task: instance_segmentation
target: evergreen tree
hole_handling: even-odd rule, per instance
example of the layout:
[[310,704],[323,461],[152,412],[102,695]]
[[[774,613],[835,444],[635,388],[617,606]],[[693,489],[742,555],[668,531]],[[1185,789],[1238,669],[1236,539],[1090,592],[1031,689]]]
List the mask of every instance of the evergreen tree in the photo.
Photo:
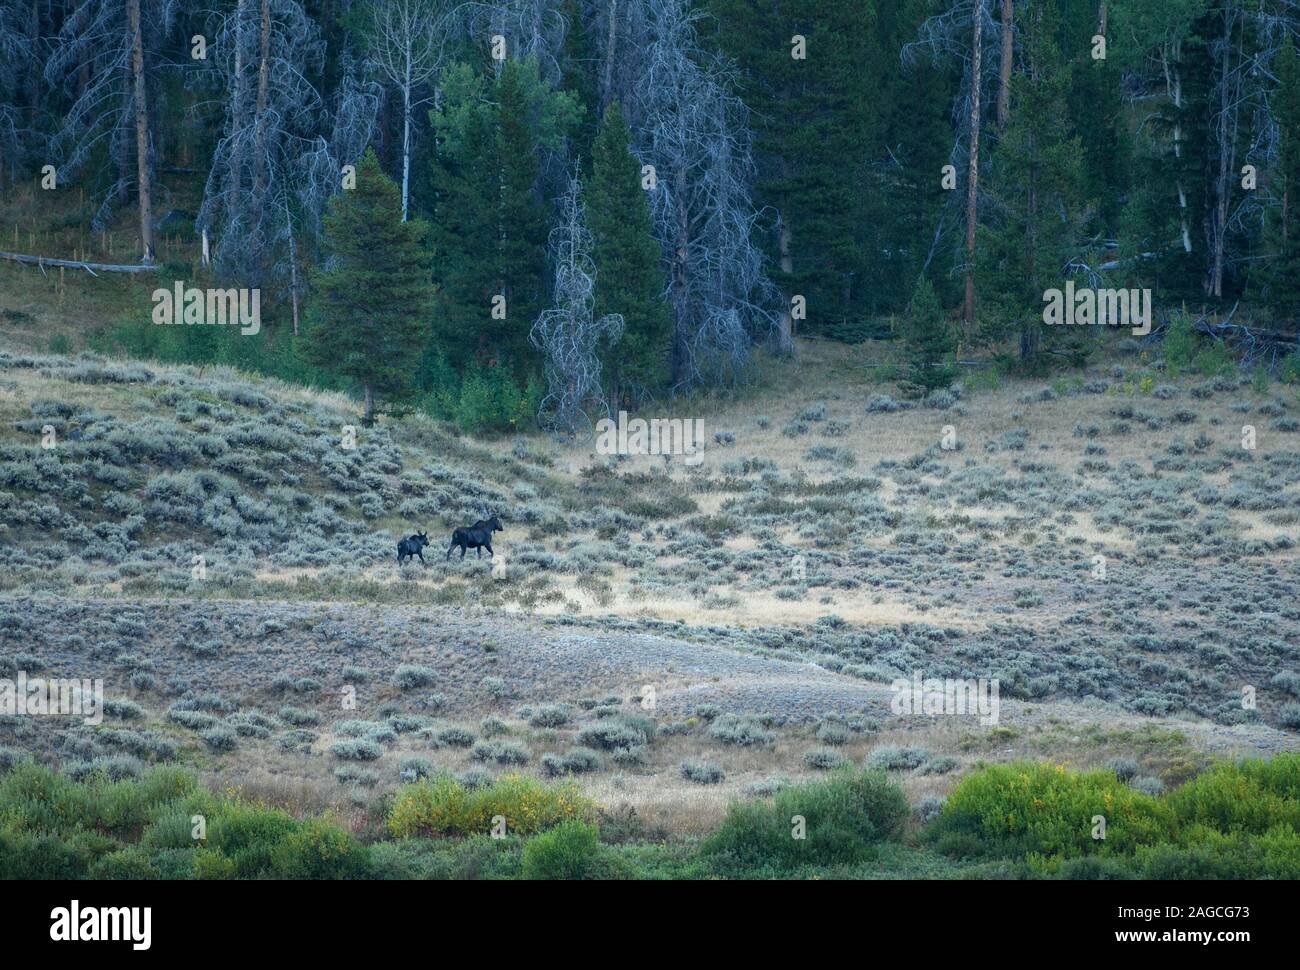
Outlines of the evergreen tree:
[[1017,335],[1021,362],[1034,363],[1046,334],[1054,350],[1076,358],[1087,349],[1087,327],[1044,327],[1043,316],[1045,290],[1064,286],[1063,270],[1072,259],[1086,255],[1085,226],[1091,214],[1083,195],[1082,148],[1070,122],[1066,97],[1070,71],[1058,43],[1059,23],[1053,5],[1043,0],[1024,5],[1020,26],[1022,69],[1011,79],[1012,117],[991,158],[985,183],[990,199],[991,221],[981,229],[976,275],[981,305],[979,317],[983,339],[994,344]]
[[[535,62],[509,60],[494,77],[480,74],[465,65],[455,65],[444,75],[442,107],[430,116],[438,137],[432,181],[436,188],[433,227],[435,277],[439,290],[435,322],[435,352],[455,361],[475,357],[478,364],[501,364],[522,384],[536,368],[537,360],[527,338],[533,321],[550,301],[546,279],[547,209],[539,187],[542,152],[559,151],[580,112],[574,96],[553,91],[539,78]],[[504,318],[493,312],[496,297],[504,298]]]
[[956,346],[955,330],[947,317],[930,281],[923,277],[916,287],[904,321],[905,358],[907,365],[906,375],[908,382],[926,391],[950,385],[955,375],[953,356]]
[[563,13],[567,27],[561,64],[564,90],[573,94],[581,111],[580,119],[572,128],[569,157],[577,160],[584,174],[591,171],[593,145],[601,118],[598,95],[597,59],[583,14],[581,0],[564,0]]
[[1118,233],[1121,213],[1129,190],[1132,164],[1130,142],[1126,136],[1123,95],[1123,60],[1109,53],[1109,43],[1115,43],[1122,47],[1128,38],[1108,37],[1107,57],[1093,57],[1093,39],[1098,32],[1096,0],[1065,0],[1064,5],[1067,11],[1061,41],[1065,50],[1072,52],[1068,93],[1069,111],[1075,130],[1088,133],[1082,140],[1083,189],[1087,197],[1098,200],[1094,231],[1110,239]]
[[[887,72],[875,38],[876,4],[853,0],[712,0],[710,6],[719,21],[718,43],[741,66],[740,95],[754,113],[755,154],[759,169],[756,201],[775,215],[766,241],[774,279],[787,308],[794,295],[805,297],[809,330],[840,335],[857,324],[869,295],[865,256],[874,249],[863,241],[866,168],[878,143],[878,89]],[[788,308],[781,329],[790,328]]]
[[423,349],[425,320],[432,294],[426,241],[427,225],[418,220],[402,222],[401,189],[384,174],[372,149],[368,150],[358,165],[356,187],[334,196],[324,219],[325,246],[331,258],[330,267],[317,274],[305,342],[308,358],[360,386],[365,398],[364,422],[371,423],[377,410],[399,409],[415,392],[415,369]]
[[1277,87],[1272,100],[1273,116],[1278,129],[1278,149],[1277,162],[1267,185],[1272,204],[1266,215],[1261,259],[1252,272],[1251,293],[1265,303],[1277,319],[1288,329],[1300,328],[1300,250],[1300,58],[1289,36],[1276,56],[1274,64]]
[[[885,76],[881,92],[884,157],[876,167],[866,195],[875,205],[863,222],[865,227],[875,227],[867,269],[873,281],[870,310],[875,313],[905,310],[911,282],[925,273],[938,247],[937,230],[950,193],[942,189],[940,169],[949,162],[953,145],[951,107],[955,84],[952,65],[934,61],[927,53],[905,60],[900,69]],[[878,17],[882,50],[897,50],[915,37],[930,8],[927,0],[908,0],[901,4],[882,4]],[[936,282],[942,291],[944,280],[942,276]]]
[[587,219],[594,242],[596,317],[618,313],[624,320],[623,340],[609,351],[604,364],[610,399],[618,407],[630,407],[638,397],[662,388],[667,383],[672,321],[664,296],[666,286],[660,247],[653,234],[649,204],[641,184],[641,164],[629,150],[630,131],[616,102],[610,105],[593,146],[592,174],[586,193]]
[[496,87],[496,160],[498,167],[497,258],[498,292],[506,297],[507,314],[502,343],[508,359],[514,363],[521,378],[526,377],[533,360],[528,336],[534,319],[546,308],[550,298],[546,278],[546,257],[549,226],[539,187],[539,150],[531,116],[531,99],[543,83],[518,61],[507,61],[498,75]]

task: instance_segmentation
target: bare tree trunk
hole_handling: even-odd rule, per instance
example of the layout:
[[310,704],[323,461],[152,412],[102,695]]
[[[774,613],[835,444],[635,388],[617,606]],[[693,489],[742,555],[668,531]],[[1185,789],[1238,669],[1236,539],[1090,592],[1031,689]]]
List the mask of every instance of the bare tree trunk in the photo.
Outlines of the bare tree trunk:
[[[244,52],[240,37],[239,24],[243,23],[244,13],[249,0],[238,0],[235,15],[234,73],[235,85],[234,101],[231,120],[232,130],[237,132],[243,130],[247,103],[247,84],[244,74]],[[233,156],[230,168],[231,196],[238,201],[241,192],[243,159],[242,152]]]
[[[684,168],[679,168],[675,176],[676,214],[675,249],[672,271],[672,286],[674,293],[674,305],[679,308],[687,305],[689,242],[689,216],[686,205],[687,193],[687,180]],[[688,377],[687,370],[688,365],[685,342],[685,327],[689,325],[678,312],[673,338],[671,368],[674,383],[679,383]]]
[[[1178,116],[1173,129],[1173,147],[1175,158],[1180,160],[1182,156],[1183,131],[1181,122],[1182,96],[1181,77],[1178,66],[1181,49],[1181,42],[1176,40],[1171,47],[1162,48],[1162,60],[1168,94]],[[1179,203],[1180,234],[1185,253],[1191,253],[1193,249],[1190,232],[1187,191],[1181,177],[1176,180],[1176,187]]]
[[262,0],[261,7],[259,76],[256,111],[257,115],[257,124],[255,138],[254,163],[255,169],[254,190],[259,198],[264,192],[266,187],[266,150],[267,111],[269,99],[269,69],[271,24],[270,19],[270,0]]
[[[784,302],[779,319],[778,340],[779,351],[783,354],[792,354],[794,349],[793,338],[794,326],[791,303],[792,294],[787,290],[793,274],[792,236],[786,214],[783,210],[780,215],[779,242],[780,269],[788,286],[781,289]],[[789,161],[783,157],[781,162],[782,180],[789,180]]]
[[1239,122],[1239,112],[1235,106],[1230,59],[1232,50],[1231,37],[1236,19],[1232,7],[1224,9],[1224,33],[1220,83],[1220,111],[1216,126],[1219,143],[1219,169],[1216,181],[1216,202],[1212,232],[1212,262],[1206,289],[1208,295],[1217,298],[1222,297],[1228,216],[1232,181],[1230,174],[1237,169],[1235,156]]
[[997,123],[1000,131],[1005,129],[1010,119],[1010,87],[1014,57],[1014,37],[1013,33],[1014,17],[1014,0],[1002,0],[1001,20],[1002,24],[1001,35],[1002,50],[1000,68],[1000,79],[997,112]]
[[1098,34],[1103,37],[1108,37],[1108,13],[1107,0],[1100,0],[1099,6],[1098,23]]
[[411,59],[408,52],[406,63],[405,80],[403,86],[403,164],[402,187],[402,222],[408,221],[411,147],[411,92],[412,88]]
[[[291,220],[288,227],[289,265],[291,281],[292,316],[293,334],[296,338],[299,334],[300,309],[299,304],[299,281],[297,267],[297,258],[296,241]],[[286,212],[286,218],[289,218]]]
[[[794,348],[793,340],[794,324],[790,302],[791,294],[784,293],[785,303],[782,308],[779,323],[779,349],[782,354],[791,354]],[[783,216],[779,233],[780,261],[781,270],[788,280],[793,271],[791,233],[787,222]]]
[[132,34],[132,64],[137,152],[137,179],[142,257],[142,263],[151,263],[154,258],[151,187],[149,164],[149,124],[142,35],[140,0],[128,0],[127,5],[129,24]]
[[[1037,209],[1037,170],[1036,147],[1031,136],[1031,162],[1027,189],[1028,197],[1027,204],[1026,249],[1028,256],[1028,263],[1033,274],[1037,264],[1038,236]],[[1020,355],[1023,362],[1031,361],[1037,354],[1040,334],[1038,321],[1034,320],[1022,325],[1020,341]],[[1031,292],[1038,288],[1036,279],[1032,279],[1030,282]]]
[[978,206],[979,150],[981,120],[981,82],[982,58],[983,0],[976,0],[974,7],[974,16],[971,79],[971,102],[970,119],[966,249],[967,263],[965,277],[965,298],[963,316],[968,331],[973,329],[975,318],[975,297],[974,268]]
[[364,387],[364,401],[363,424],[367,426],[373,424],[374,406],[374,399],[373,388],[371,384],[367,383]]
[[617,46],[617,12],[618,0],[610,0],[608,32],[601,109],[602,116],[613,99],[613,68]]

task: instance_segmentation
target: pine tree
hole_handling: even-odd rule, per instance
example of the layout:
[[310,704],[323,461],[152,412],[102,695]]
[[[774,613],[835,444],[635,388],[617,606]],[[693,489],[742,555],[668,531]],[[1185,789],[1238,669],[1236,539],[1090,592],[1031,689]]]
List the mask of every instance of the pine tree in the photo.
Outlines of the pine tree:
[[1162,104],[1149,125],[1160,141],[1137,163],[1135,181],[1140,188],[1132,216],[1147,215],[1148,222],[1137,224],[1146,248],[1159,254],[1154,267],[1165,300],[1203,300],[1208,255],[1205,225],[1212,203],[1209,192],[1217,167],[1211,155],[1211,98],[1213,59],[1203,31],[1209,26],[1205,14],[1178,28],[1177,41],[1161,54],[1170,78],[1165,84],[1172,95]]
[[563,88],[574,95],[581,110],[580,120],[572,129],[569,157],[577,160],[584,174],[591,171],[593,145],[601,118],[599,107],[597,69],[598,62],[584,18],[581,0],[564,0],[562,9],[567,27],[565,35],[562,62]]
[[496,160],[499,170],[499,208],[497,214],[497,292],[505,296],[507,313],[501,347],[521,378],[526,378],[535,359],[528,339],[532,323],[548,304],[548,286],[546,280],[546,250],[549,229],[547,215],[538,187],[539,159],[537,136],[530,122],[529,81],[540,83],[519,61],[506,61],[496,83]]
[[399,410],[415,391],[415,369],[423,351],[427,310],[432,296],[426,243],[427,225],[418,220],[402,222],[401,191],[397,184],[384,175],[373,150],[368,150],[358,165],[356,187],[334,196],[324,220],[325,245],[332,258],[330,267],[317,274],[306,336],[307,357],[358,385],[364,393],[364,422],[371,423],[377,410]]
[[[1069,110],[1076,131],[1087,132],[1087,137],[1082,139],[1084,190],[1087,196],[1099,200],[1094,230],[1110,238],[1117,234],[1124,200],[1129,191],[1132,165],[1130,142],[1126,137],[1123,92],[1124,69],[1119,56],[1094,57],[1092,39],[1099,29],[1095,2],[1066,4],[1067,13],[1062,44],[1074,52],[1068,94]],[[1123,48],[1128,38],[1111,36],[1107,41]]]
[[1278,128],[1278,159],[1267,186],[1273,203],[1267,212],[1262,247],[1264,257],[1252,271],[1251,292],[1268,306],[1276,318],[1288,329],[1298,329],[1300,319],[1300,58],[1289,36],[1274,59],[1274,70],[1278,85],[1272,101],[1274,119]]
[[[546,277],[547,211],[539,186],[541,154],[560,150],[580,111],[572,94],[553,92],[540,78],[533,61],[507,61],[495,77],[482,75],[465,65],[455,65],[444,74],[441,109],[430,114],[438,138],[431,180],[435,188],[433,227],[435,280],[439,288],[434,325],[435,351],[448,359],[500,365],[509,369],[521,385],[535,369],[538,360],[527,339],[533,321],[550,301]],[[493,315],[493,300],[503,296],[505,319]]]
[[[710,7],[719,20],[718,42],[741,66],[740,95],[754,113],[755,153],[759,168],[757,202],[775,214],[767,244],[775,282],[787,307],[795,294],[805,297],[808,329],[821,333],[843,334],[858,321],[868,295],[865,257],[874,248],[860,237],[866,223],[864,174],[878,140],[878,89],[887,73],[874,37],[877,4],[855,0],[780,0],[759,4],[749,0],[712,0]],[[788,348],[789,310],[782,321],[782,343]]]
[[631,135],[618,103],[611,103],[593,147],[592,175],[587,190],[587,219],[594,242],[594,261],[596,269],[596,317],[618,313],[624,320],[623,340],[611,350],[604,363],[610,398],[618,407],[630,407],[638,397],[662,388],[667,383],[672,321],[664,296],[665,286],[660,246],[653,235],[649,205],[641,183],[641,165],[628,146]]
[[429,114],[436,136],[435,152],[430,162],[434,201],[432,227],[434,277],[438,290],[434,320],[434,350],[450,360],[475,357],[480,364],[495,353],[498,342],[490,314],[492,297],[496,291],[495,259],[498,196],[495,185],[496,133],[485,80],[466,65],[455,65],[443,75],[442,108]]
[[953,326],[948,319],[929,279],[923,277],[916,287],[904,321],[904,334],[907,381],[927,391],[946,386],[952,383],[955,373],[952,357],[956,346],[956,336]]
[[[906,310],[910,283],[923,274],[938,247],[937,230],[950,193],[941,186],[940,171],[950,160],[953,143],[951,112],[955,81],[952,65],[934,61],[927,53],[905,60],[900,69],[885,76],[879,99],[885,105],[881,121],[885,158],[875,167],[867,198],[875,202],[863,224],[874,229],[867,270],[874,282],[868,310],[879,313]],[[879,8],[880,43],[885,51],[897,50],[916,36],[931,7],[926,0],[908,0],[900,5],[884,4]],[[947,284],[954,287],[959,281],[952,277]],[[944,281],[941,275],[936,284],[942,289]]]
[[1075,358],[1086,352],[1086,327],[1045,327],[1042,318],[1045,290],[1064,286],[1062,270],[1072,258],[1086,255],[1084,228],[1091,214],[1083,195],[1082,148],[1070,122],[1066,99],[1069,70],[1058,44],[1058,22],[1052,6],[1039,0],[1027,9],[1021,23],[1021,70],[1011,79],[1012,117],[991,157],[986,181],[992,217],[980,230],[977,270],[982,338],[994,345],[1009,336],[1018,336],[1020,359],[1028,365],[1036,360],[1045,335],[1055,349]]

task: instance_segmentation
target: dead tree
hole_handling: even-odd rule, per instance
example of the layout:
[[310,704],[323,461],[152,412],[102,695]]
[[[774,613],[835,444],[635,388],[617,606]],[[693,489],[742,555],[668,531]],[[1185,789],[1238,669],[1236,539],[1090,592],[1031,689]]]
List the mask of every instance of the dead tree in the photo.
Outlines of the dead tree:
[[555,88],[560,85],[562,74],[560,62],[567,24],[560,10],[560,0],[495,0],[495,2],[466,2],[454,10],[450,21],[460,33],[481,45],[490,46],[493,36],[504,37],[506,58],[532,59],[537,62],[540,76]]
[[284,184],[297,160],[313,148],[323,112],[322,98],[307,76],[318,68],[325,52],[317,28],[295,0],[238,0],[234,10],[213,20],[209,28],[215,39],[206,65],[207,81],[221,101],[224,124],[213,158],[196,227],[213,238],[212,260],[219,275],[259,287],[267,277],[274,240],[283,229],[283,200],[291,194]]
[[754,167],[746,109],[733,92],[726,64],[707,55],[699,44],[694,25],[698,15],[689,10],[685,0],[656,0],[644,6],[647,35],[643,38],[646,69],[635,85],[629,112],[638,157],[652,167],[654,188],[649,192],[654,226],[669,263],[669,296],[675,322],[671,358],[672,379],[676,388],[733,383],[741,378],[755,337],[768,337],[776,325],[774,289],[765,273],[763,257],[755,242],[756,211],[752,199]]
[[131,39],[131,65],[137,168],[137,186],[142,262],[148,264],[154,260],[152,213],[152,192],[149,157],[150,138],[147,87],[145,79],[144,45],[141,18],[141,0],[127,0],[127,9]]
[[530,340],[543,356],[547,388],[538,416],[540,425],[549,432],[572,435],[593,428],[593,411],[608,415],[608,405],[601,387],[601,346],[621,340],[625,321],[616,313],[594,318],[595,266],[591,256],[592,238],[585,221],[580,184],[574,176],[562,201],[560,222],[549,235],[555,274],[553,306],[538,317],[531,329]]
[[[917,39],[903,47],[902,58],[905,64],[926,56],[936,62],[957,61],[964,65],[963,82],[954,105],[953,118],[955,137],[950,162],[956,170],[966,172],[963,212],[944,213],[926,259],[927,267],[933,258],[946,226],[956,224],[960,217],[966,225],[961,263],[965,282],[963,318],[968,328],[974,323],[974,270],[980,198],[980,155],[983,124],[983,89],[1010,68],[1008,57],[1014,57],[1014,45],[1005,45],[1006,34],[993,19],[989,0],[949,0],[945,8],[922,24]],[[957,206],[958,194],[952,192],[948,205]]]
[[15,181],[20,170],[36,152],[41,140],[31,128],[31,115],[38,106],[39,95],[30,87],[40,73],[35,42],[40,26],[39,5],[15,0],[0,0],[0,190],[5,185],[6,169],[10,183]]
[[149,78],[155,73],[151,66],[158,40],[165,27],[164,9],[159,0],[81,0],[69,11],[55,39],[44,71],[47,84],[66,93],[72,102],[50,144],[64,179],[79,176],[92,152],[107,139],[110,154],[120,173],[91,224],[96,229],[102,228],[112,207],[133,184],[138,194],[142,258],[146,263],[153,258],[152,192],[151,175],[155,167],[148,109]]
[[432,101],[432,96],[420,93],[438,73],[442,63],[445,37],[450,24],[446,17],[449,5],[441,0],[388,0],[375,6],[370,41],[370,53],[385,79],[397,89],[402,103],[403,138],[402,145],[402,220],[408,219],[413,122],[418,108]]

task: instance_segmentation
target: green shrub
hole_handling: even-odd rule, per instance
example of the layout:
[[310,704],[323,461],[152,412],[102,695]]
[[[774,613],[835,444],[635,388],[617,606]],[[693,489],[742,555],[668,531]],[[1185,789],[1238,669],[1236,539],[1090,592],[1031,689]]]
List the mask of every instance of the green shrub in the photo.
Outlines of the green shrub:
[[543,386],[533,377],[522,391],[508,368],[492,367],[488,368],[472,368],[462,382],[459,398],[453,409],[453,419],[458,429],[464,433],[505,432],[532,426],[544,392]]
[[[882,772],[844,772],[826,780],[788,787],[776,792],[771,802],[732,803],[720,829],[702,844],[701,851],[715,870],[724,873],[759,871],[782,874],[807,865],[845,865],[869,859],[874,844],[898,836],[911,811],[902,790]],[[803,818],[804,838],[795,838],[796,817]]]
[[1176,311],[1172,314],[1169,324],[1162,341],[1162,349],[1165,359],[1167,372],[1172,377],[1176,377],[1191,365],[1196,352],[1197,338],[1193,328],[1193,319],[1184,311]]
[[275,850],[272,857],[275,877],[289,879],[350,879],[365,878],[369,873],[370,862],[367,850],[359,844],[353,836],[322,819],[309,819],[296,827]]
[[1282,359],[1278,366],[1278,379],[1287,384],[1295,384],[1300,383],[1300,352],[1295,352]]
[[519,877],[523,842],[517,838],[496,839],[484,834],[456,840],[416,838],[377,843],[370,847],[372,877],[379,879],[426,879],[449,880],[506,879]]
[[571,819],[560,823],[550,830],[534,836],[525,846],[523,852],[523,876],[528,879],[539,880],[582,879],[588,873],[599,850],[597,826],[575,819]]
[[1121,857],[1099,856],[1093,855],[1066,860],[1056,872],[1056,877],[1065,880],[1130,880],[1140,878],[1140,870],[1128,860]]
[[[266,877],[275,871],[274,856],[278,846],[298,827],[296,821],[285,812],[237,799],[222,802],[217,814],[207,820],[206,849],[230,861],[230,867],[207,860],[196,859],[196,868],[202,862],[212,862],[212,872],[230,870],[229,878],[253,878]],[[212,874],[201,878],[215,878]]]
[[77,879],[85,876],[92,861],[84,847],[63,840],[57,835],[40,835],[14,831],[0,826],[0,880],[48,880]]
[[[1171,840],[1175,820],[1167,807],[1156,799],[1125,786],[1112,771],[1070,772],[1062,766],[1021,763],[989,767],[964,778],[949,795],[943,812],[934,824],[933,835],[963,834],[1004,855],[1018,856],[1035,854],[1049,859],[1074,857],[1095,853],[1131,852],[1137,845]],[[1105,817],[1105,839],[1093,839],[1095,816]]]
[[1300,754],[1284,754],[1267,761],[1252,759],[1216,765],[1170,794],[1165,799],[1182,825],[1202,825],[1223,833],[1243,832],[1260,834],[1276,826],[1288,826],[1300,832]]
[[89,878],[99,880],[137,880],[157,878],[157,874],[147,853],[138,846],[133,846],[106,855],[92,865],[88,874]]
[[1300,838],[1292,828],[1280,826],[1254,836],[1241,833],[1226,835],[1197,825],[1185,831],[1180,845],[1163,845],[1138,847],[1135,857],[1143,878],[1167,880],[1244,879],[1277,879],[1294,880],[1300,877]]

